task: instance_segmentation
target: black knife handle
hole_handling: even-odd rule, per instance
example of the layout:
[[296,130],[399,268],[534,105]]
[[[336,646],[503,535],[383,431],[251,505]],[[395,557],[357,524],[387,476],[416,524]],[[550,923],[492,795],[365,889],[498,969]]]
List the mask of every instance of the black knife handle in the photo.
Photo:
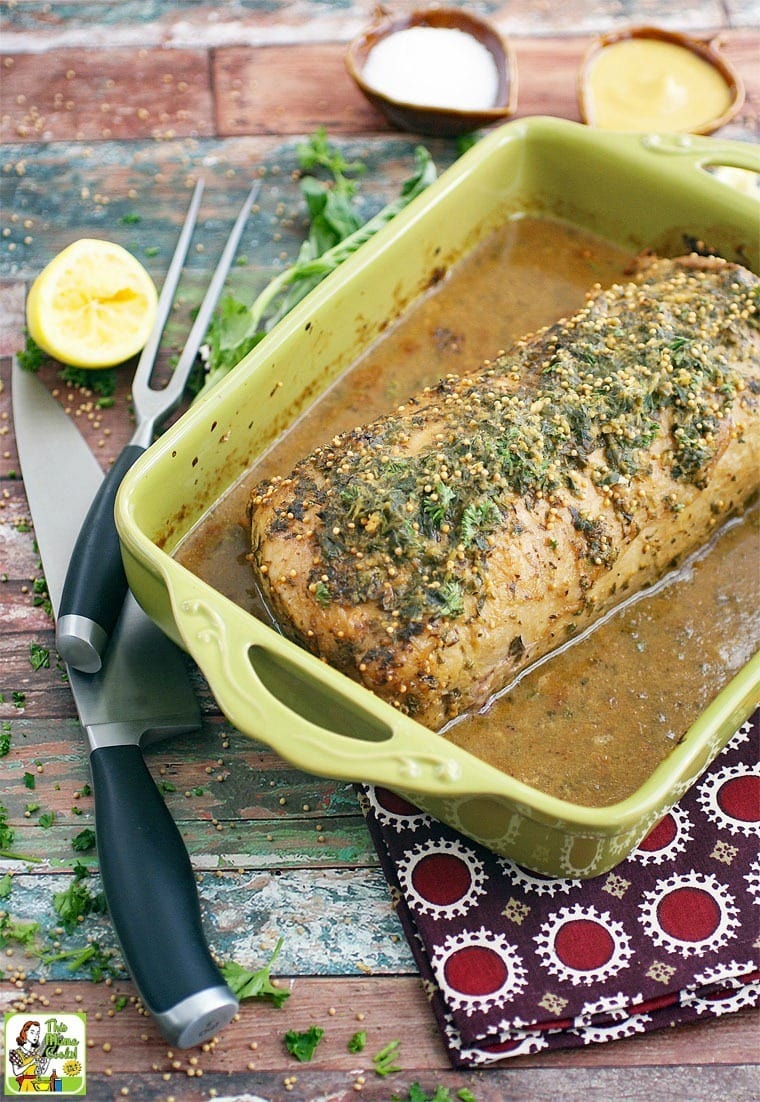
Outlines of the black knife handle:
[[72,667],[86,673],[96,673],[101,667],[103,653],[120,613],[127,587],[119,539],[114,518],[114,504],[119,487],[128,470],[145,449],[141,445],[129,444],[122,451],[106,476],[88,511],[72,553],[58,611],[56,645],[60,656]]
[[194,874],[185,845],[137,745],[118,745],[96,748],[90,756],[95,804],[95,818],[99,865],[108,906],[128,969],[147,1009],[151,1012],[167,1041],[188,1048],[209,1039],[231,1020],[239,1006],[213,961],[204,936]]

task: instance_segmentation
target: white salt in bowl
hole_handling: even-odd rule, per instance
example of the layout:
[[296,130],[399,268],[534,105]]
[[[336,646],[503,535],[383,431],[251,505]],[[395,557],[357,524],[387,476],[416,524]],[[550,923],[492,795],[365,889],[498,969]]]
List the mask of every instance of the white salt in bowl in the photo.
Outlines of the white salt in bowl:
[[346,56],[348,72],[367,99],[382,112],[392,124],[407,131],[434,136],[455,136],[502,121],[514,113],[517,96],[516,68],[510,46],[489,22],[459,9],[442,7],[415,11],[408,15],[393,17],[384,15],[350,44]]

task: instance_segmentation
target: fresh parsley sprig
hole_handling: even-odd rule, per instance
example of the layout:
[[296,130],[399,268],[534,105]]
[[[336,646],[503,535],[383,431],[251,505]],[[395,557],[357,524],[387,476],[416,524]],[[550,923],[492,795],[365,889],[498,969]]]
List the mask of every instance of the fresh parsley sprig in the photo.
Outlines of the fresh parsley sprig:
[[[298,146],[297,152],[302,172],[301,188],[309,218],[309,231],[294,263],[273,278],[250,306],[230,295],[225,296],[208,331],[205,353],[206,373],[198,385],[198,395],[208,393],[265,335],[268,331],[329,274],[400,212],[436,178],[437,170],[427,148],[416,148],[414,172],[402,185],[399,195],[367,222],[363,222],[354,204],[357,187],[354,177],[366,170],[361,162],[345,160],[341,152],[328,141],[322,127],[308,141]],[[318,168],[326,171],[330,178],[323,182],[313,174]]]

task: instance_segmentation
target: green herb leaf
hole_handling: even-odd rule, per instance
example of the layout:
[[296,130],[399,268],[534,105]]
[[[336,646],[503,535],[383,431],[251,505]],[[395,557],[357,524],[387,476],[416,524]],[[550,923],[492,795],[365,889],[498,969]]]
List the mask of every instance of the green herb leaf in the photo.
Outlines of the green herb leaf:
[[32,664],[32,670],[41,670],[50,668],[51,662],[51,651],[37,642],[30,642],[29,649],[29,659]]
[[10,896],[12,889],[12,878],[8,872],[0,880],[0,899],[5,900]]
[[[432,1094],[428,1094],[427,1090],[423,1089],[418,1082],[411,1084],[405,1097],[395,1094],[391,1097],[391,1102],[452,1102],[452,1097],[449,1089],[443,1086],[437,1086]],[[466,1087],[457,1091],[456,1098],[462,1102],[475,1102],[475,1097]]]
[[390,1042],[373,1057],[373,1062],[376,1073],[381,1076],[385,1076],[402,1070],[400,1066],[395,1063],[400,1045],[400,1040],[396,1039]]
[[28,949],[34,944],[39,930],[39,924],[35,922],[14,920],[8,912],[2,911],[0,915],[0,949],[12,943],[17,944]]
[[275,986],[270,977],[270,971],[282,947],[284,939],[280,938],[277,943],[270,959],[263,967],[256,971],[250,971],[232,961],[224,963],[221,968],[222,975],[233,993],[241,1000],[256,998],[266,998],[273,1002],[276,1007],[280,1007],[290,995],[289,991]]
[[78,948],[51,953],[47,952],[42,955],[42,959],[45,964],[68,961],[68,971],[73,972],[84,970],[93,982],[99,982],[108,977],[114,978],[119,975],[119,969],[114,960],[114,949],[103,949],[97,942],[89,942],[84,948]]
[[358,1031],[352,1035],[352,1036],[348,1043],[348,1050],[352,1053],[359,1053],[365,1048],[367,1039],[366,1031]]
[[9,753],[11,745],[11,726],[9,721],[4,721],[0,730],[0,757],[4,757]]
[[327,607],[331,601],[331,596],[328,586],[323,582],[321,581],[316,583],[313,595],[318,604],[323,607]]
[[14,831],[7,823],[7,817],[8,813],[6,808],[0,804],[0,853],[7,856],[7,853],[12,847],[14,839]]
[[17,362],[22,369],[35,373],[38,372],[43,363],[46,361],[46,355],[34,341],[27,331],[25,333],[25,348],[17,354]]
[[94,894],[84,881],[89,874],[86,867],[77,861],[74,867],[74,878],[68,888],[61,892],[54,894],[53,901],[54,910],[59,917],[65,930],[70,933],[89,915],[93,913],[104,913],[106,909],[106,902],[103,893]]
[[92,850],[96,844],[96,838],[95,831],[91,828],[85,828],[72,839],[72,848],[78,852],[86,852]]
[[111,368],[101,369],[89,369],[74,367],[70,365],[64,365],[58,373],[62,380],[71,386],[86,389],[104,397],[111,397],[116,389],[116,370]]
[[53,811],[48,811],[41,814],[38,819],[39,826],[44,829],[49,829],[53,824],[55,817]]
[[326,183],[309,174],[301,179],[301,189],[309,217],[309,232],[294,263],[277,275],[260,293],[250,308],[232,296],[226,296],[208,330],[205,378],[196,379],[191,386],[198,395],[209,391],[310,291],[407,205],[436,178],[437,171],[427,150],[420,146],[415,151],[415,172],[404,182],[398,197],[364,224],[353,204],[357,185],[348,175],[359,175],[366,168],[359,162],[347,162],[338,148],[328,142],[325,130],[321,128],[297,149],[300,166],[311,174],[320,168],[330,176]]
[[34,790],[36,783],[36,778],[34,774],[28,771],[24,773],[24,784],[27,789]]
[[53,618],[52,607],[47,586],[47,580],[43,577],[34,578],[32,585],[32,600],[34,607],[42,607],[49,617]]
[[308,1062],[313,1058],[316,1048],[324,1034],[324,1030],[313,1024],[308,1030],[301,1032],[290,1030],[285,1035],[285,1044],[289,1053],[302,1062]]
[[462,514],[460,529],[462,542],[466,548],[493,529],[500,519],[500,513],[494,502],[489,499],[485,499],[481,502],[468,504]]
[[446,582],[437,590],[431,591],[431,599],[440,606],[440,613],[445,616],[456,618],[464,613],[464,597],[461,583],[453,579]]
[[297,146],[297,155],[301,168],[306,171],[311,171],[320,166],[332,175],[338,186],[344,186],[349,182],[344,179],[348,174],[361,175],[366,171],[366,166],[360,161],[347,162],[340,150],[330,144],[325,127],[319,127],[308,139]]
[[8,813],[6,808],[0,803],[0,856],[16,859],[21,859],[25,861],[34,863],[43,860],[37,856],[21,854],[13,851],[13,846],[15,834],[12,828],[8,825],[7,820]]

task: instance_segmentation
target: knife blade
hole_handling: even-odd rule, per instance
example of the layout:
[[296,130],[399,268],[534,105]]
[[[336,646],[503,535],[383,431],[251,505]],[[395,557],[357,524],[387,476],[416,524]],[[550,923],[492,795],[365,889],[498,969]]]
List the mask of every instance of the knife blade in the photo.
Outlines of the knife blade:
[[[180,1047],[190,1047],[210,1038],[232,1019],[239,1006],[214,963],[205,940],[193,869],[180,833],[145,763],[141,747],[152,740],[199,728],[200,714],[182,654],[142,611],[131,594],[127,594],[101,671],[90,676],[67,666],[68,677],[87,742],[92,775],[98,857],[105,896],[124,958],[142,999],[166,1039]],[[38,377],[20,368],[14,357],[12,368],[12,408],[21,469],[53,610],[58,615],[69,559],[83,520],[104,477],[100,466],[73,422]]]

